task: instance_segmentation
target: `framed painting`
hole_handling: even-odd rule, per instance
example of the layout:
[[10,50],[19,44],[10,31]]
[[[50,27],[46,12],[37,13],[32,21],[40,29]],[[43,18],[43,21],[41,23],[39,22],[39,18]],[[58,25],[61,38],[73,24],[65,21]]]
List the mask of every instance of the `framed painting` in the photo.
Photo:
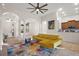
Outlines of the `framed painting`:
[[55,20],[50,20],[52,21],[48,21],[48,29],[54,29],[55,25]]

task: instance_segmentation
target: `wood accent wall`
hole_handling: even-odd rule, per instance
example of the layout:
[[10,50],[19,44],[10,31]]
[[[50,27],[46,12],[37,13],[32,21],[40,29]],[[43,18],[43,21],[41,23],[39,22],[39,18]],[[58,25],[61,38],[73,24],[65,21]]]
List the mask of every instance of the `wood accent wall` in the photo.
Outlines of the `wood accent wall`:
[[67,22],[63,22],[61,26],[62,28],[62,30],[68,29],[69,26],[75,26],[76,29],[79,29],[79,21],[73,20],[71,20]]

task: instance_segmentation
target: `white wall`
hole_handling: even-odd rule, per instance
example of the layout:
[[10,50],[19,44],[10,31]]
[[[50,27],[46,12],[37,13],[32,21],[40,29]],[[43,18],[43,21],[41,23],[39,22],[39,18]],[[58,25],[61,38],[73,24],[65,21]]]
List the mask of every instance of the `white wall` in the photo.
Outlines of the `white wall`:
[[[20,33],[19,33],[20,32],[20,21],[24,21],[24,24],[28,22],[30,23],[30,27],[29,27],[30,29],[29,29],[29,32],[34,35],[40,33],[40,24],[41,24],[40,17],[37,17],[38,18],[30,17],[28,18],[26,17],[25,19],[22,19],[22,17],[19,17],[20,16],[14,13],[11,13],[11,12],[5,12],[5,13],[3,13],[3,15],[1,16],[1,23],[2,25],[1,25],[1,29],[3,30],[1,31],[2,33],[1,34],[3,35],[3,33],[8,34],[10,37],[12,34],[11,34],[11,29],[12,29],[12,22],[7,22],[6,20],[7,20],[7,17],[11,18],[12,20],[16,21],[14,22],[14,28],[15,28],[15,36],[19,36]],[[24,34],[25,34],[25,29],[26,27],[24,27]],[[18,16],[16,17],[16,15]],[[18,18],[19,17],[19,18]]]
[[18,34],[18,18],[16,17],[16,13],[15,15],[12,13],[5,13],[7,12],[3,13],[3,15],[0,15],[0,50],[2,46],[1,46],[3,43],[3,32],[5,34],[9,34],[7,35],[11,36],[12,22],[8,22],[6,21],[9,16],[12,20],[16,20],[16,22],[14,22],[15,34],[16,37]]
[[29,21],[30,25],[29,28],[29,32],[33,34],[37,34],[40,33],[40,26],[41,22],[39,18],[29,18],[25,20],[25,23],[28,23]]
[[[59,28],[60,30],[60,25],[59,27],[60,23],[58,22],[65,21],[72,19],[73,18],[67,18],[69,17],[64,18],[59,21],[60,20],[56,20],[57,19],[55,15],[55,13],[51,13],[51,14],[46,15],[42,17],[42,28],[42,33],[55,34],[61,35],[60,36],[64,39],[62,40],[67,41],[75,43],[79,43],[79,33],[75,33],[69,32],[70,33],[64,32],[58,32]],[[48,28],[48,21],[50,21],[51,20],[55,20],[55,25],[55,29],[49,30]],[[78,21],[79,19],[79,17],[77,15],[75,18],[74,16],[74,20],[76,18]],[[46,21],[47,23],[45,25],[43,22],[45,22]]]
[[[2,36],[1,17],[0,17],[0,50],[2,50],[2,46],[1,45],[3,44],[3,40],[2,39],[4,39],[2,38],[3,36]],[[1,16],[1,15],[0,15]]]
[[[29,37],[29,36],[35,35],[37,34],[40,33],[40,25],[41,25],[41,21],[40,21],[40,18],[27,18],[28,19],[20,20],[20,22],[23,22],[24,25],[24,32],[23,35],[21,35],[22,38]],[[29,23],[29,32],[26,32],[26,24]],[[26,34],[28,35],[26,36]],[[20,24],[19,24],[20,25]],[[27,34],[28,33],[28,34]]]
[[[12,27],[12,23],[14,23],[14,26],[15,36],[18,36],[18,28],[19,30],[18,25],[19,21],[18,23],[19,18],[15,13],[7,12],[3,13],[3,15],[1,16],[1,20],[2,30],[3,33],[8,35],[11,36],[13,35],[11,35],[12,33],[11,34]],[[12,20],[13,21],[8,22],[8,20],[7,22],[8,18]]]
[[[1,38],[1,28],[0,28],[0,38]],[[1,21],[0,21],[0,27],[1,27]],[[1,39],[0,39],[0,45],[1,45]],[[1,46],[0,47],[1,48]],[[0,19],[1,20],[1,19]]]
[[78,20],[79,22],[79,15],[75,15],[77,16],[70,16],[64,17],[59,21],[63,22],[66,22],[70,20]]
[[[51,13],[51,14],[46,15],[42,17],[42,32],[46,33],[44,32],[48,33],[52,33],[55,34],[59,29],[59,22],[60,21],[56,20],[56,14],[55,13]],[[50,20],[55,20],[55,25],[54,29],[50,30],[48,28],[48,21],[52,21]],[[45,22],[47,23],[44,23]]]

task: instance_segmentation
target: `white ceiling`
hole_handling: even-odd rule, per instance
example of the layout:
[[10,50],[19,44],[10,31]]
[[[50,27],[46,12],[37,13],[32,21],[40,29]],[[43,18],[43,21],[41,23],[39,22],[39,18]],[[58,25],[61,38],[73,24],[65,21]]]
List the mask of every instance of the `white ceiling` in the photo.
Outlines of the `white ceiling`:
[[[5,3],[5,4],[2,8],[2,4],[0,2],[0,14],[4,12],[13,12],[17,13],[20,17],[22,16],[26,18],[27,17],[40,17],[44,15],[48,14],[52,12],[52,13],[56,13],[56,12],[59,8],[63,8],[63,11],[68,15],[75,15],[76,14],[75,9],[77,6],[79,9],[79,5],[75,6],[74,3],[48,3],[48,5],[49,6],[43,7],[48,9],[48,11],[44,14],[40,14],[42,13],[37,14],[34,12],[35,13],[31,13],[29,12],[33,10],[29,10],[26,8],[31,7],[32,7],[32,6],[26,3]],[[40,6],[44,5],[42,4],[44,3],[40,3]],[[35,3],[32,4],[37,5]],[[78,9],[78,11],[79,11],[79,10]]]

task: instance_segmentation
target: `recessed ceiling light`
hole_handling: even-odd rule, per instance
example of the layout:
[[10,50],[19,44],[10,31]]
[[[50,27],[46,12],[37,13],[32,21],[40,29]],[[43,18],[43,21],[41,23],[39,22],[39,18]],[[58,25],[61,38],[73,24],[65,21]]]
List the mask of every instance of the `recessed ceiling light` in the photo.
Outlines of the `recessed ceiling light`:
[[64,9],[60,8],[59,7],[58,11],[62,11]]
[[0,5],[5,6],[5,4],[3,3]]
[[74,5],[78,5],[78,3],[74,3]]
[[6,12],[1,15],[5,15],[9,13],[10,12]]
[[75,10],[78,10],[79,8],[75,8]]
[[63,14],[65,14],[64,10],[62,13]]

